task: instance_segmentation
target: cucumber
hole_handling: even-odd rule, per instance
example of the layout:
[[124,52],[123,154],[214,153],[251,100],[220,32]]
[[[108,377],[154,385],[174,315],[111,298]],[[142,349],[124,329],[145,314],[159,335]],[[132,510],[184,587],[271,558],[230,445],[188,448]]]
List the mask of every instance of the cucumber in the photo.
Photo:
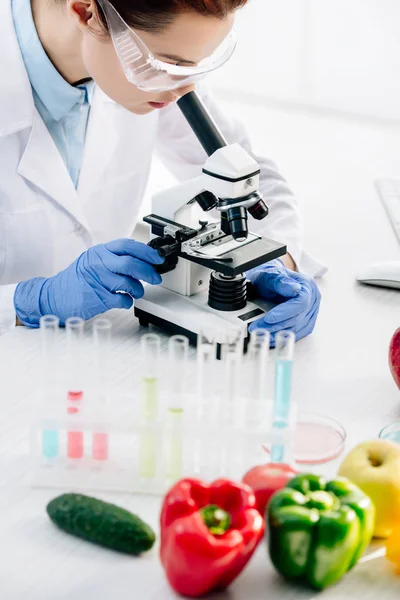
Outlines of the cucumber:
[[122,508],[95,498],[79,494],[70,493],[61,495],[49,502],[46,509],[50,518],[56,526],[68,533],[93,543],[116,551],[133,555],[138,555],[152,548],[155,541],[155,534],[151,527],[137,516]]

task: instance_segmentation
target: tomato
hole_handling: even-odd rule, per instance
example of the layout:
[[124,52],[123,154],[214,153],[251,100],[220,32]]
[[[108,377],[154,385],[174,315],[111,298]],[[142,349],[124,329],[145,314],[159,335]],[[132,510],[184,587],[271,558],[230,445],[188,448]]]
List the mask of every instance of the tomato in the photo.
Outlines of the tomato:
[[260,465],[253,468],[246,473],[243,478],[243,482],[250,486],[254,491],[256,498],[256,506],[261,515],[264,516],[266,507],[269,500],[275,491],[283,488],[291,478],[295,476],[298,472],[289,465],[279,463],[275,464],[267,463],[269,464]]

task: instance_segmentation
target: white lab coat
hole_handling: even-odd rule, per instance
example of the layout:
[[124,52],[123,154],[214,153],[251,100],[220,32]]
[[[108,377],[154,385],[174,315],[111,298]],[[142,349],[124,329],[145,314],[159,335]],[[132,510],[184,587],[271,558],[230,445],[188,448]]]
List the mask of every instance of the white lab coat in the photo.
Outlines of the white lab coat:
[[[147,183],[153,152],[158,151],[162,160],[180,180],[198,175],[206,155],[175,104],[145,116],[135,116],[113,102],[98,89],[94,93],[79,184],[75,189],[64,163],[46,127],[34,106],[30,84],[19,49],[11,15],[10,0],[0,2],[0,318],[0,334],[15,325],[13,297],[17,282],[34,277],[54,275],[68,265],[91,245],[131,235],[135,225]],[[255,156],[261,167],[261,191],[270,207],[270,216],[256,225],[258,230],[286,244],[295,261],[302,268],[301,226],[297,203],[273,164],[263,157]],[[250,152],[250,144],[242,127],[224,116],[206,93],[205,99],[228,141],[238,142]],[[307,270],[314,275],[318,274],[319,265],[308,258]]]

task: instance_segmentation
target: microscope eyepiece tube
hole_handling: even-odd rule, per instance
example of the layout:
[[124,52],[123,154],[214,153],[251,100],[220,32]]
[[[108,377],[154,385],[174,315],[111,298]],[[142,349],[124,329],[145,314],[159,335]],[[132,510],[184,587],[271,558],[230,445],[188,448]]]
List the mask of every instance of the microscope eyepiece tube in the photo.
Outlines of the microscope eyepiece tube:
[[181,97],[177,102],[177,104],[208,156],[211,156],[217,150],[227,145],[227,143],[199,96],[193,91]]

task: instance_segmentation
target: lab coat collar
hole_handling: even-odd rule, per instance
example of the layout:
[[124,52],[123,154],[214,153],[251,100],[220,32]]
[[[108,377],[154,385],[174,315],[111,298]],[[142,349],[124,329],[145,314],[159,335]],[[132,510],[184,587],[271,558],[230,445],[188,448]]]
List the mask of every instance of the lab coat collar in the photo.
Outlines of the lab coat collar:
[[77,191],[73,184],[71,178],[50,134],[34,105],[32,90],[18,44],[11,12],[11,0],[0,0],[0,137],[12,134],[31,127],[28,142],[21,157],[18,167],[18,174],[31,182],[48,196],[50,201],[56,202],[86,229],[88,244],[91,243],[90,229],[84,210],[87,197],[92,194],[113,154],[117,143],[118,135],[115,125],[115,117],[122,109],[96,87],[94,92],[85,145],[84,158]]
[[57,70],[48,57],[39,38],[35,25],[32,13],[30,0],[11,0],[14,24],[15,29],[27,73],[32,87],[54,121],[58,121],[69,113],[74,106],[85,94],[85,86],[75,87],[69,84]]
[[82,166],[79,179],[77,191],[81,200],[82,205],[84,206],[87,198],[93,191],[96,187],[114,152],[118,141],[118,132],[114,118],[118,112],[124,110],[114,102],[110,100],[98,86],[96,86],[93,98],[86,136],[84,153]]
[[89,227],[78,195],[66,166],[45,124],[37,111],[34,112],[31,131],[27,145],[18,165],[18,174],[46,193],[49,198],[54,200],[76,219],[89,233]]

